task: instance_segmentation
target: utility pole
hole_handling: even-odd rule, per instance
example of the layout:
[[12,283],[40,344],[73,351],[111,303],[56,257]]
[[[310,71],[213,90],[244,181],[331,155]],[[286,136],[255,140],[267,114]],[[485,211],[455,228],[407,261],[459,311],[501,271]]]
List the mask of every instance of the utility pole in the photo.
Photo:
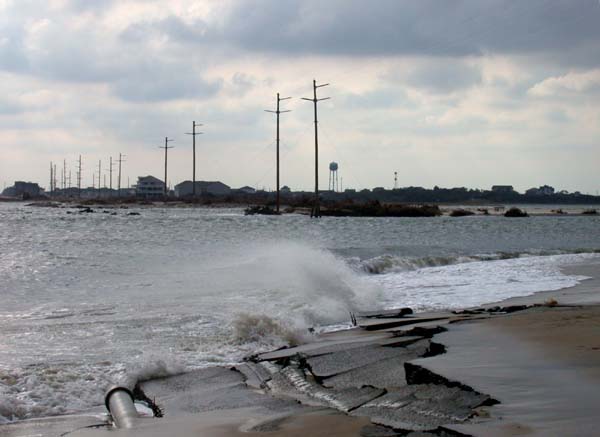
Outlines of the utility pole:
[[165,168],[164,185],[164,195],[166,198],[167,194],[167,175],[168,149],[170,149],[174,147],[172,146],[168,146],[168,142],[174,141],[172,139],[168,139],[168,137],[165,137],[165,144],[164,146],[160,146],[159,148],[163,148],[165,152],[164,158],[165,164],[164,163]]
[[[112,197],[112,172],[114,164],[113,165],[112,159],[112,155],[108,160],[108,187],[110,190],[108,195]],[[106,182],[103,184],[106,185]]]
[[[99,160],[98,169],[98,190],[102,189],[101,188],[101,160]],[[99,193],[98,193],[99,195],[101,194]]]
[[292,112],[289,110],[280,111],[280,101],[285,100],[291,99],[291,97],[280,98],[280,94],[277,92],[277,102],[275,111],[269,110],[265,110],[266,112],[275,113],[276,115],[276,180],[276,211],[279,212],[280,210],[280,113]]
[[66,161],[66,159],[65,158],[63,161],[63,190],[65,190],[66,189],[67,181]]
[[110,192],[109,190],[110,196],[112,196],[112,178],[113,168],[114,164],[112,160],[112,156],[110,156],[109,161],[109,186]]
[[78,197],[81,197],[81,190],[82,170],[82,160],[81,155],[79,155],[78,164],[77,182],[78,192]]
[[57,168],[55,163],[54,165],[53,174],[54,178],[53,183],[53,191],[57,190],[56,189],[57,181]]
[[50,165],[50,179],[49,192],[51,196],[53,193],[53,164],[51,160]]
[[118,169],[118,197],[121,197],[121,178],[122,172],[121,174],[122,166],[122,162],[124,162],[124,159],[125,155],[123,155],[120,153],[119,152]]
[[311,216],[316,218],[320,217],[320,202],[319,195],[318,172],[318,127],[317,104],[320,101],[329,99],[330,97],[321,98],[317,98],[317,89],[323,87],[328,86],[329,83],[325,84],[317,85],[316,80],[313,80],[313,98],[302,98],[303,100],[312,101],[314,105],[314,120],[315,142],[315,204]]
[[192,135],[193,141],[193,165],[192,192],[192,196],[195,197],[196,195],[196,144],[195,139],[197,135],[200,135],[204,133],[202,132],[196,132],[195,128],[198,127],[203,126],[202,124],[198,124],[197,125],[195,121],[193,121],[193,126],[192,133],[185,133],[188,135]]
[[68,188],[71,188],[72,187],[71,170],[72,169],[69,169],[68,184]]

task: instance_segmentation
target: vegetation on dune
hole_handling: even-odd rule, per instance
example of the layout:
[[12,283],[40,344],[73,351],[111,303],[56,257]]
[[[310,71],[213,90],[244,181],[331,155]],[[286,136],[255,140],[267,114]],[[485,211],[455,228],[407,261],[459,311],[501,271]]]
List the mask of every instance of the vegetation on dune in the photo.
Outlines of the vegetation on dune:
[[378,201],[374,201],[362,204],[355,204],[351,202],[341,203],[327,206],[321,209],[322,216],[339,216],[362,217],[434,217],[442,215],[442,212],[437,205],[410,205],[388,204],[383,204]]

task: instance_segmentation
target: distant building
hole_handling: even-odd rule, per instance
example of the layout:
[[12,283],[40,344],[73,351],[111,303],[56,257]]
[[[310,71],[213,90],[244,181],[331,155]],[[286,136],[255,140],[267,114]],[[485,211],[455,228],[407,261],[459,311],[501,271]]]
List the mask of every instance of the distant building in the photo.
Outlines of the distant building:
[[255,194],[256,192],[257,191],[253,188],[249,186],[245,186],[235,190],[236,191],[240,193],[247,194]]
[[375,193],[380,192],[378,193],[384,192],[387,190],[383,187],[376,187],[374,188],[373,188],[372,192]]
[[285,194],[290,194],[291,192],[291,190],[287,185],[280,188],[280,193]]
[[[231,193],[231,188],[227,185],[219,181],[195,181],[196,195],[204,194],[219,195],[227,195]],[[187,180],[175,186],[175,196],[180,197],[191,196],[193,193],[193,189],[194,185],[192,181]]]
[[42,190],[37,183],[18,181],[16,181],[13,186],[5,189],[2,193],[2,195],[12,197],[36,197],[40,195]]
[[509,185],[494,185],[493,187],[492,185],[491,191],[497,193],[510,193],[514,192],[514,190],[513,186]]
[[555,189],[552,187],[547,185],[543,185],[538,188],[532,188],[526,191],[524,195],[531,196],[535,196],[552,195],[555,193]]
[[527,190],[526,189],[525,194],[527,196],[536,196],[540,195],[540,190],[537,188],[531,188]]
[[149,198],[153,198],[162,197],[164,194],[164,182],[157,178],[149,175],[150,176],[146,176],[138,177],[136,188],[136,196],[140,197]]

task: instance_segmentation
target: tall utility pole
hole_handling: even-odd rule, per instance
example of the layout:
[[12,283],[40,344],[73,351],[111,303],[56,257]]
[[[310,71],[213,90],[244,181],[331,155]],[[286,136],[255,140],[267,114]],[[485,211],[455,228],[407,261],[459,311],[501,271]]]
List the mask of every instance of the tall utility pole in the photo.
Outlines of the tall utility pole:
[[317,89],[323,87],[328,86],[329,83],[325,84],[317,85],[316,80],[313,80],[313,98],[302,98],[303,100],[312,101],[314,105],[314,120],[315,142],[315,204],[311,216],[316,218],[320,217],[320,202],[319,195],[318,172],[318,126],[317,107],[317,103],[320,101],[329,99],[330,97],[321,98],[317,98]]
[[164,158],[165,173],[164,180],[164,195],[166,198],[167,194],[167,175],[168,149],[170,149],[174,147],[172,146],[168,146],[168,142],[174,141],[172,139],[168,139],[168,137],[165,137],[165,144],[166,145],[158,147],[164,149],[165,153]]
[[57,190],[56,189],[57,183],[57,169],[56,164],[54,164],[53,175],[54,179],[53,180],[53,191]]
[[71,188],[72,187],[71,170],[72,169],[69,169],[68,184],[68,188]]
[[64,159],[63,162],[63,190],[67,188],[67,176],[66,163],[66,159]]
[[118,197],[121,197],[121,178],[122,172],[121,174],[122,168],[122,162],[124,162],[124,159],[125,155],[123,155],[120,153],[119,152],[118,169]]
[[291,97],[280,98],[280,94],[277,92],[277,103],[275,111],[269,110],[265,110],[266,112],[275,113],[276,115],[276,126],[277,124],[276,133],[276,211],[279,212],[280,210],[280,146],[280,113],[292,112],[289,110],[280,111],[280,101],[285,100],[291,99]]
[[110,192],[109,190],[110,196],[112,196],[112,176],[114,164],[112,160],[112,156],[110,156],[109,161],[109,186]]
[[78,197],[81,197],[81,191],[82,171],[82,159],[81,155],[79,155],[78,164],[77,182],[78,192]]
[[204,133],[202,132],[196,132],[195,128],[198,127],[203,126],[202,124],[198,124],[197,125],[195,121],[193,121],[193,126],[192,133],[185,133],[188,135],[192,135],[193,141],[193,173],[192,184],[193,182],[192,189],[192,196],[195,197],[196,195],[196,146],[195,139],[197,135],[200,135]]
[[[101,160],[99,160],[98,167],[98,190],[102,189],[101,188]],[[100,197],[100,192],[98,194]]]
[[50,180],[49,191],[52,196],[53,193],[53,164],[51,160],[50,165]]

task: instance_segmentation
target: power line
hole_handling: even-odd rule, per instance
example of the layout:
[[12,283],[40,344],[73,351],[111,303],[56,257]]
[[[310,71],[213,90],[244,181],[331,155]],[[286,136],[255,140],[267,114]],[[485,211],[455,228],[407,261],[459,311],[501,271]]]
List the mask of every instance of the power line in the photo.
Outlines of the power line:
[[317,89],[323,87],[328,86],[330,83],[318,85],[317,84],[316,80],[313,80],[313,98],[302,98],[303,100],[312,101],[314,105],[314,122],[315,144],[315,204],[310,216],[316,218],[320,217],[320,202],[319,195],[318,172],[318,127],[317,106],[317,102],[325,100],[330,99],[330,97],[321,98],[317,98]]
[[284,100],[288,100],[292,98],[290,97],[281,98],[279,93],[277,93],[277,102],[275,111],[269,110],[265,110],[266,112],[275,113],[276,115],[276,180],[276,211],[279,212],[280,210],[280,147],[280,113],[292,112],[289,110],[280,111],[280,102]]

